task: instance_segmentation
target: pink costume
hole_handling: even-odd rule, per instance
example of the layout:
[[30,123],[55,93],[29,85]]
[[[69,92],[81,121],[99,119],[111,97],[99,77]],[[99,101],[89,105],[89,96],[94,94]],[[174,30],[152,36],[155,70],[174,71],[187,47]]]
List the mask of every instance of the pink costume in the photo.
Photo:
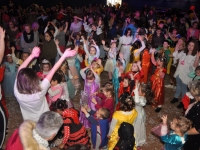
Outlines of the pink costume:
[[48,91],[47,97],[47,101],[49,105],[50,106],[53,102],[57,101],[58,98],[61,98],[63,91],[64,90],[62,85],[58,84],[55,86],[51,86],[49,90]]

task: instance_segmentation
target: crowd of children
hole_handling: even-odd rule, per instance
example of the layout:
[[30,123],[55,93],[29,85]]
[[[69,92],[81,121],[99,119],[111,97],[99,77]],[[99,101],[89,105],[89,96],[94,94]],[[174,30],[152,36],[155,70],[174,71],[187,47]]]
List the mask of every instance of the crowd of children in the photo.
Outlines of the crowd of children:
[[[155,112],[159,113],[162,109],[165,99],[165,88],[172,88],[176,91],[174,97],[171,103],[176,103],[181,95],[181,101],[177,108],[183,108],[185,116],[179,116],[173,119],[170,126],[171,130],[167,130],[167,115],[162,116],[163,123],[151,131],[160,136],[161,140],[165,143],[164,150],[181,150],[183,146],[185,150],[199,150],[200,119],[198,115],[200,112],[200,88],[199,45],[200,35],[195,24],[196,22],[198,26],[198,18],[193,8],[187,13],[194,15],[186,22],[182,22],[186,17],[180,15],[178,19],[173,12],[166,12],[168,16],[163,18],[157,14],[157,23],[155,19],[156,13],[151,9],[145,8],[143,11],[130,14],[128,8],[100,7],[102,6],[88,7],[89,12],[84,7],[80,10],[84,15],[75,13],[69,8],[64,9],[63,6],[58,6],[57,10],[52,9],[47,12],[41,7],[33,4],[29,13],[34,14],[28,18],[34,20],[32,27],[26,23],[21,30],[19,22],[15,22],[11,19],[7,21],[3,19],[3,27],[12,24],[17,28],[8,27],[4,44],[7,43],[6,47],[5,60],[2,64],[3,69],[5,69],[2,84],[3,89],[6,96],[15,96],[20,106],[23,120],[29,120],[37,122],[43,113],[50,110],[59,113],[63,119],[63,125],[58,133],[57,139],[62,139],[60,143],[55,139],[50,142],[52,146],[56,146],[62,149],[66,149],[77,144],[82,144],[89,148],[96,150],[101,150],[105,149],[112,150],[141,150],[146,141],[146,115],[144,105],[151,105]],[[74,108],[73,99],[81,90],[79,111]],[[5,7],[3,14],[13,17]],[[101,75],[103,71],[108,72],[108,79]],[[169,86],[165,84],[166,75],[169,75]],[[22,32],[20,42],[16,40],[20,32]],[[5,35],[2,28],[0,28],[4,40]],[[2,102],[1,109],[5,109],[5,103]],[[106,82],[102,86],[102,79]],[[173,18],[168,14],[173,14]],[[83,17],[76,17],[79,15]],[[81,91],[82,84],[83,90]]]

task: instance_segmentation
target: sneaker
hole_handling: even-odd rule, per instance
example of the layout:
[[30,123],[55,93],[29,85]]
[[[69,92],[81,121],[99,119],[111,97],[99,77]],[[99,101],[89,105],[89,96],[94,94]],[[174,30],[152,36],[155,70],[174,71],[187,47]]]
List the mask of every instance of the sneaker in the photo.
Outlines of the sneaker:
[[169,102],[173,104],[177,102],[178,102],[178,98],[172,98],[174,99]]
[[161,107],[157,107],[155,110],[156,113],[157,111],[157,113],[161,111]]
[[167,88],[173,88],[174,86],[170,84],[164,86]]
[[177,108],[179,109],[183,108],[183,103],[181,101],[178,106],[177,104]]

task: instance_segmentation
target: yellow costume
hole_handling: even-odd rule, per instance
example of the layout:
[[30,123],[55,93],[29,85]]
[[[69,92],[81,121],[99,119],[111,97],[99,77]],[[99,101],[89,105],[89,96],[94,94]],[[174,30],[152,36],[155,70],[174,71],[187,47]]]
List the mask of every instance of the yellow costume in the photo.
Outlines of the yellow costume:
[[[100,67],[96,69],[94,69],[94,72],[98,74],[100,77],[100,75],[103,70],[103,66],[101,65],[99,65]],[[88,61],[86,59],[85,61],[85,66],[88,67],[89,65]]]
[[[138,55],[135,54],[137,53],[139,49],[135,49],[133,52],[134,56],[134,62],[140,61],[140,54]],[[129,72],[130,70],[131,72],[132,63],[128,63],[126,68],[125,73]]]
[[[170,70],[172,63],[173,59],[171,57],[167,66],[167,74],[170,74]],[[171,53],[172,55],[174,51],[174,50],[175,49],[170,47],[169,49]]]
[[[113,119],[117,120],[117,122],[111,134],[110,133],[110,138],[108,142],[108,150],[113,150],[113,149],[117,143],[118,141],[118,130],[121,124],[121,123],[126,122],[132,124],[133,124],[138,114],[136,110],[134,108],[131,112],[133,113],[129,114],[124,114],[124,112],[122,111],[115,111],[113,115]],[[133,149],[135,150],[135,148]]]

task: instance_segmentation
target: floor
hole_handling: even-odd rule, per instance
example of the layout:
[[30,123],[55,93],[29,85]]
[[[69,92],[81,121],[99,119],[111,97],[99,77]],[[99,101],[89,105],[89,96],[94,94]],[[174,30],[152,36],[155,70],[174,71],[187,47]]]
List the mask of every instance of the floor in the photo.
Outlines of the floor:
[[[160,150],[163,146],[163,145],[159,139],[160,138],[158,138],[151,134],[151,129],[155,126],[160,124],[161,123],[161,119],[160,118],[163,114],[167,114],[170,122],[170,119],[171,121],[173,117],[176,116],[182,115],[182,110],[176,108],[177,103],[175,104],[170,104],[170,100],[172,100],[174,93],[175,92],[171,89],[166,89],[165,87],[165,103],[160,113],[155,113],[154,109],[150,106],[149,105],[145,106],[146,116],[146,128],[147,140],[145,144],[144,146],[143,144],[142,150]],[[9,110],[9,118],[8,127],[9,129],[7,137],[5,143],[6,143],[7,140],[11,135],[14,130],[15,129],[19,127],[19,126],[22,122],[22,116],[19,107],[18,103],[14,97],[6,97],[7,106]],[[79,103],[80,93],[80,89],[79,91],[77,94],[77,95],[73,101],[75,108],[79,109]],[[102,84],[106,82],[108,78],[106,71],[101,74],[101,82]],[[168,84],[168,76],[166,76],[165,79],[165,84]],[[82,87],[83,89],[83,84]],[[5,144],[4,145],[5,148]]]

